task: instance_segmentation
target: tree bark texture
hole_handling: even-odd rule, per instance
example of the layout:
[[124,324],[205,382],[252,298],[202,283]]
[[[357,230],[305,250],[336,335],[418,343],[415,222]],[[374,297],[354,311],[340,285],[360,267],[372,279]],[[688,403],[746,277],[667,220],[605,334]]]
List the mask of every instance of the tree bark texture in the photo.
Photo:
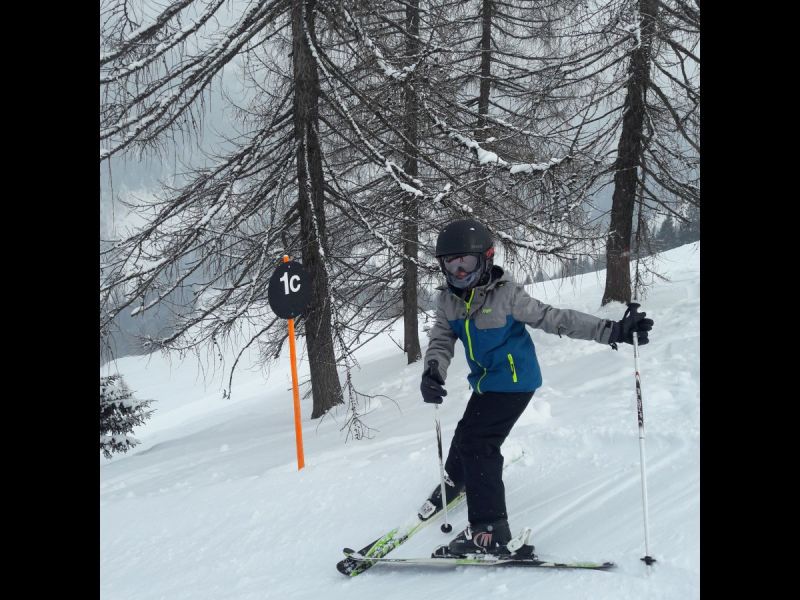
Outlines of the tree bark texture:
[[[488,122],[484,116],[488,115],[491,89],[491,77],[492,49],[491,45],[492,33],[493,0],[482,0],[481,15],[482,32],[480,45],[481,51],[478,108],[478,118],[475,139],[480,142],[486,140],[489,136],[486,129]],[[480,182],[476,191],[481,202],[485,205],[487,184],[484,180]],[[485,168],[479,167],[481,177],[487,176],[490,170]]]
[[294,80],[294,128],[297,147],[296,154],[298,181],[298,199],[301,231],[303,264],[309,275],[311,286],[311,299],[305,322],[313,400],[312,418],[320,417],[337,404],[343,403],[341,386],[338,377],[332,336],[330,294],[324,254],[326,243],[322,162],[318,131],[318,103],[320,87],[316,64],[305,37],[306,29],[310,36],[314,36],[313,8],[317,0],[293,0],[292,7],[293,62]]
[[[485,128],[487,122],[484,116],[488,114],[491,83],[491,46],[492,24],[493,4],[493,0],[483,0],[481,14],[482,26],[480,76],[478,110],[479,114],[478,121],[478,129]],[[484,131],[483,137],[478,139],[485,139],[486,135]]]
[[[418,329],[418,264],[419,230],[418,226],[419,212],[419,203],[416,194],[406,193],[404,198],[403,213],[404,218],[402,232],[404,257],[403,262],[403,283],[402,288],[404,324],[404,351],[407,356],[407,363],[412,364],[422,358]],[[418,176],[418,130],[419,104],[414,85],[414,78],[412,74],[407,79],[404,86],[405,108],[404,134],[407,140],[404,144],[406,159],[403,167],[406,173],[414,177]],[[406,28],[409,34],[406,40],[406,54],[410,62],[418,60],[419,48],[419,0],[410,0],[406,6]]]
[[642,163],[644,149],[642,135],[645,116],[645,95],[650,79],[650,54],[655,31],[655,22],[659,0],[639,0],[640,22],[640,44],[632,51],[629,69],[629,77],[623,115],[622,130],[618,146],[618,154],[615,169],[610,228],[606,251],[607,259],[607,273],[602,305],[615,301],[625,303],[631,302],[630,256],[632,229],[638,177],[638,168]]

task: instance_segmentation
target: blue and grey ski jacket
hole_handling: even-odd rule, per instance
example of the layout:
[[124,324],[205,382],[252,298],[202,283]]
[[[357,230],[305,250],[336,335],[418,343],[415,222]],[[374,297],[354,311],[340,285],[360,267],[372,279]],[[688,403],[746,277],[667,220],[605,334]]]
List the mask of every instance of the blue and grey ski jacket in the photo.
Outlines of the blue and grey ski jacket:
[[440,373],[445,380],[448,368],[454,353],[455,340],[460,339],[464,345],[470,372],[467,380],[475,392],[517,392],[534,391],[542,385],[542,377],[533,342],[526,328],[526,324],[538,329],[576,339],[589,340],[608,344],[614,322],[574,310],[554,308],[535,299],[526,293],[522,286],[506,276],[500,267],[494,265],[490,282],[472,289],[463,298],[448,287],[442,289],[437,300],[436,321],[430,332],[430,342],[425,355],[425,366],[431,360],[438,360]]

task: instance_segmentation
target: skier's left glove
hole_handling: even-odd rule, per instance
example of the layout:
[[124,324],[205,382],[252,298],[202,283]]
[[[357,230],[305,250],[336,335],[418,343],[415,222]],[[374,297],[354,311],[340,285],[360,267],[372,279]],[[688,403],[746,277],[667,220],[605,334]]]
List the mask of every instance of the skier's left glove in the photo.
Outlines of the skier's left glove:
[[423,373],[420,387],[424,402],[429,403],[441,404],[444,401],[442,397],[447,395],[447,391],[443,388],[444,381],[439,372],[438,367],[438,361],[431,360]]
[[646,317],[646,312],[632,312],[629,308],[625,313],[622,320],[613,323],[609,344],[623,343],[633,344],[633,333],[636,332],[639,346],[649,343],[648,334],[654,324],[654,320]]

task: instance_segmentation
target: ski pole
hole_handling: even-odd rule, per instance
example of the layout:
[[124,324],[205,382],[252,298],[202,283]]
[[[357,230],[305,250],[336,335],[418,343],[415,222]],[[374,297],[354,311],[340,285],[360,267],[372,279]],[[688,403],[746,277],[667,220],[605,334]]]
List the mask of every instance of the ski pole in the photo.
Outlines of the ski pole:
[[[648,501],[646,479],[645,435],[641,381],[638,357],[638,332],[634,332],[632,337],[634,350],[635,378],[639,435],[640,465],[641,471],[642,493],[644,523],[645,545],[645,556],[641,559],[649,566],[657,561],[650,555],[649,545]],[[636,315],[641,304],[630,302],[624,318],[629,314]]]
[[441,525],[441,532],[448,533],[452,531],[452,526],[448,523],[447,510],[447,503],[443,459],[441,428],[438,413],[439,405],[434,403],[435,409],[434,415],[435,417],[435,426],[437,438],[438,455],[439,459],[440,479],[442,503],[444,514],[444,524]]

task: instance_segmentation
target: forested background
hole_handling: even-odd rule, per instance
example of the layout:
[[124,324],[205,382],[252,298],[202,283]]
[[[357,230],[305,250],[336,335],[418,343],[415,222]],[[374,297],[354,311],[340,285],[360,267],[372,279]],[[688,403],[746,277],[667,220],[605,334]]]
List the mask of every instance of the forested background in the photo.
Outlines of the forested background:
[[[439,228],[455,218],[474,217],[487,225],[497,241],[498,262],[524,283],[606,268],[605,290],[597,305],[643,297],[656,273],[646,257],[700,237],[700,5],[678,0],[550,1],[496,0],[440,1],[280,0],[266,1],[184,0],[168,3],[103,0],[100,4],[100,360],[159,350],[181,356],[257,347],[265,364],[277,357],[286,341],[286,323],[271,312],[267,300],[267,280],[285,253],[302,262],[312,279],[312,304],[296,328],[307,344],[310,375],[301,392],[313,395],[314,419],[344,401],[356,420],[362,398],[351,382],[355,350],[402,320],[405,337],[397,343],[410,364],[421,357],[419,337],[440,276],[432,251]],[[225,394],[234,392],[235,360]]]

